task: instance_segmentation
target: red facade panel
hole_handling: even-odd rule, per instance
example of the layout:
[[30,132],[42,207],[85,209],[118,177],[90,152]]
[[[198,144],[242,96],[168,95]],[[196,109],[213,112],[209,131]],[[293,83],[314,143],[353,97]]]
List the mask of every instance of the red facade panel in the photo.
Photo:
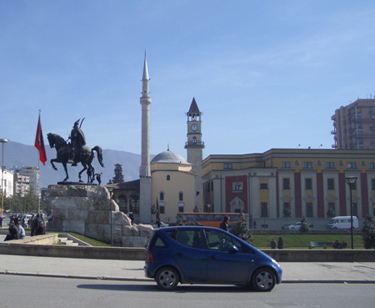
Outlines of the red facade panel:
[[345,175],[344,173],[340,173],[338,174],[338,178],[339,184],[338,182],[339,190],[339,210],[340,208],[339,216],[345,216],[347,215],[346,204],[346,186],[344,185],[347,185],[345,181]]
[[301,205],[302,199],[301,200],[302,196],[301,188],[302,190],[301,181],[301,174],[299,173],[295,173],[294,176],[294,180],[295,198],[295,217],[297,218],[301,218],[302,216],[302,203]]
[[362,217],[366,217],[369,215],[369,211],[368,192],[368,187],[367,174],[365,173],[361,173],[360,180],[361,178],[361,193],[362,199],[361,197],[362,209]]
[[317,173],[317,212],[318,218],[324,218],[324,193],[323,174],[321,173]]
[[[247,176],[241,175],[243,176],[229,176],[225,177],[225,187],[226,195],[225,193],[226,199],[225,206],[226,212],[230,212],[230,201],[237,197],[241,198],[245,203],[245,205],[244,209],[245,213],[248,213],[248,206],[247,202],[248,198],[247,183]],[[238,183],[242,183],[242,189],[241,191],[237,191],[233,190],[233,186]]]

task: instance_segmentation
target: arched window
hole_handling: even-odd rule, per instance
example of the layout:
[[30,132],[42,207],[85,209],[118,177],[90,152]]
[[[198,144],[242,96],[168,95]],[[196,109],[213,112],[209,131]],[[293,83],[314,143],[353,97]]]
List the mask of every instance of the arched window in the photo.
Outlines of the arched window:
[[163,201],[164,199],[164,192],[160,192],[159,197],[160,201]]
[[183,213],[184,211],[184,203],[180,202],[179,204],[178,202],[178,211],[179,213]]
[[131,212],[135,214],[139,214],[139,196],[135,194],[134,194],[130,196],[130,201],[129,212]]
[[197,138],[195,137],[192,138],[193,144],[197,144]]
[[158,206],[159,208],[159,214],[165,214],[165,208],[166,204],[163,202],[159,202]]
[[120,211],[125,212],[123,213],[128,213],[127,204],[127,197],[123,194],[121,194],[118,198],[117,203],[119,206]]
[[166,181],[170,181],[170,175],[167,175],[166,179],[168,180]]
[[179,192],[179,201],[183,201],[183,193],[181,192]]

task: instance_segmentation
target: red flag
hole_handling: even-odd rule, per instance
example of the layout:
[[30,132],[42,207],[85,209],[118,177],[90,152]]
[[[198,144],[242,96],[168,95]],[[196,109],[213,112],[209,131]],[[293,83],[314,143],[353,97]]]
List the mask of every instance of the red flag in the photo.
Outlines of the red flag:
[[39,158],[41,162],[42,162],[44,166],[47,159],[46,152],[44,144],[43,136],[40,118],[40,113],[39,116],[36,135],[35,142],[35,146],[39,151]]

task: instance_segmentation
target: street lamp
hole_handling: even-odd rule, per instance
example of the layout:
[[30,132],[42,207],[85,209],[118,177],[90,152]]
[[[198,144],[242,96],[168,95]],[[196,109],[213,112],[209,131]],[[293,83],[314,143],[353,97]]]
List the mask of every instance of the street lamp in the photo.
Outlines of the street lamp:
[[357,180],[357,177],[346,177],[345,180],[349,187],[350,191],[350,207],[351,225],[351,249],[353,249],[353,214],[352,197],[352,191],[355,184]]
[[2,189],[1,196],[1,215],[3,218],[3,204],[4,186],[3,174],[4,172],[4,143],[7,143],[8,141],[8,139],[3,138],[5,139],[0,139],[0,143],[2,143],[2,171],[1,188]]

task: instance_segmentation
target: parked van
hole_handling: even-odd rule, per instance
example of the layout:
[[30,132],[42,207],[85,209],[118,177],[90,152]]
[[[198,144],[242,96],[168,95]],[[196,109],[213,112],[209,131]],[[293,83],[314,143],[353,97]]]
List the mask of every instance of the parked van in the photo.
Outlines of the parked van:
[[[329,224],[327,224],[327,229],[351,229],[351,216],[336,216],[338,217],[334,217],[331,219]],[[359,224],[358,223],[358,218],[355,216],[353,216],[353,228],[358,228]]]

